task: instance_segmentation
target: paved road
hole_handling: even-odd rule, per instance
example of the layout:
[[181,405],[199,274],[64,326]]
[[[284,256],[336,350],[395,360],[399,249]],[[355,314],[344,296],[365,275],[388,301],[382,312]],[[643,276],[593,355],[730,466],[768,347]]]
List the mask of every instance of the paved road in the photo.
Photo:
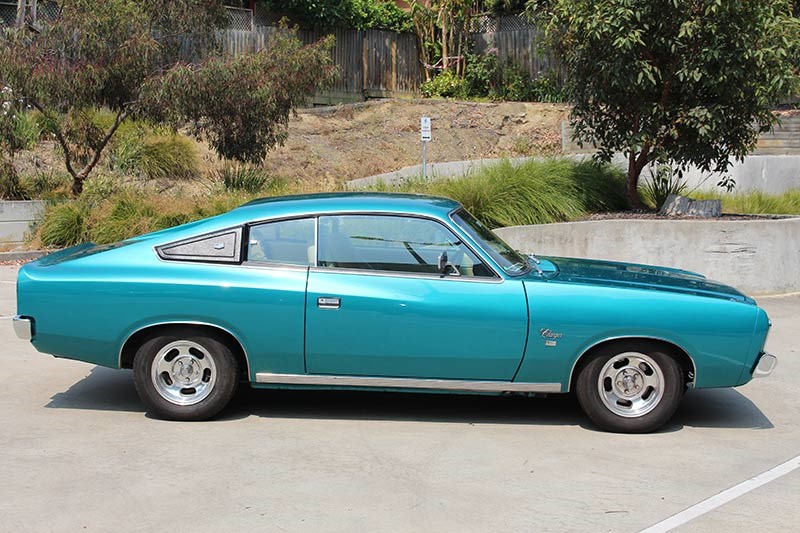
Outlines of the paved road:
[[[9,319],[0,321],[0,531],[152,530],[195,531],[271,530],[380,531],[639,531],[800,454],[800,397],[797,334],[800,330],[800,295],[760,299],[775,323],[767,348],[782,357],[775,375],[738,389],[689,391],[673,423],[659,434],[636,436],[600,433],[587,424],[573,400],[332,392],[250,392],[241,395],[221,419],[205,423],[171,423],[146,417],[127,372],[44,356],[13,336]],[[800,468],[683,525],[683,531],[797,530],[800,526]],[[14,267],[0,267],[0,317],[14,314]]]

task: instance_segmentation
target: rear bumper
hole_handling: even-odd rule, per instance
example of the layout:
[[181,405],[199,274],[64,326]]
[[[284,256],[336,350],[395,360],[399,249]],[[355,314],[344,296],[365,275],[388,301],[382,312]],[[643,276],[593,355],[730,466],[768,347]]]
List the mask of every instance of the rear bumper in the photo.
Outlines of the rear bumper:
[[772,354],[763,351],[759,356],[753,370],[752,374],[753,378],[767,377],[773,372],[777,364],[777,357]]
[[20,339],[27,340],[32,340],[34,333],[33,319],[28,317],[23,317],[18,315],[13,317],[13,326],[15,333]]

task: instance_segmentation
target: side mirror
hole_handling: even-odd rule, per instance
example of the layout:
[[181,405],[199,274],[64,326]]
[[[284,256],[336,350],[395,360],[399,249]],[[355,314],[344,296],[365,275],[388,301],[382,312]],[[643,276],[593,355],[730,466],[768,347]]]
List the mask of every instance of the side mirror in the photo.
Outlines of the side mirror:
[[448,263],[448,259],[447,252],[445,251],[438,256],[437,264],[439,273],[446,274],[446,268]]
[[457,267],[448,261],[447,253],[443,252],[442,254],[438,256],[437,264],[439,272],[443,276],[460,276],[461,274]]

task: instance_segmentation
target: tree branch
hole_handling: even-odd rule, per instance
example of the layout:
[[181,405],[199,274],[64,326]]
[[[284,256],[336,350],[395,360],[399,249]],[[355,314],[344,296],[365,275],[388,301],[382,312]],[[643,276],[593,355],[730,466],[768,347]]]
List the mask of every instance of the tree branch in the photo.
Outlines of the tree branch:
[[43,115],[50,123],[54,125],[53,132],[59,144],[64,152],[65,160],[65,165],[68,172],[73,178],[74,180],[78,180],[78,175],[75,171],[72,165],[72,159],[68,143],[54,117],[37,101],[33,100],[29,100],[29,103]]
[[99,161],[102,153],[105,148],[122,122],[127,118],[129,112],[127,108],[123,108],[116,115],[114,123],[106,133],[98,146],[94,150],[94,155],[87,165],[82,169],[76,178],[80,178],[80,181],[85,180],[88,175]]

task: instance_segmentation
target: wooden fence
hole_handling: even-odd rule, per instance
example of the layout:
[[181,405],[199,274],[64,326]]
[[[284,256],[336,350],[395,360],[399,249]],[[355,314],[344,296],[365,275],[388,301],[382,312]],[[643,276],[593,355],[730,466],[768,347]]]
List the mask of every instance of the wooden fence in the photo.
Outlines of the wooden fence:
[[[418,93],[422,78],[421,66],[418,54],[416,37],[409,33],[405,34],[376,30],[338,29],[330,32],[310,31],[300,31],[298,37],[305,43],[312,43],[331,33],[335,36],[336,42],[332,55],[340,74],[333,86],[326,92],[318,94],[314,99],[314,104],[328,104],[336,102],[358,101],[372,97],[412,96]],[[261,26],[252,31],[228,30],[222,32],[221,39],[224,52],[233,55],[256,52],[268,46],[269,38],[278,28]]]
[[543,72],[554,70],[558,71],[558,66],[553,56],[548,53],[544,53],[538,48],[542,36],[539,30],[519,17],[501,17],[486,19],[490,22],[477,25],[475,29],[480,31],[472,33],[470,37],[474,44],[476,53],[496,52],[501,61],[511,60],[523,69],[533,79]]

